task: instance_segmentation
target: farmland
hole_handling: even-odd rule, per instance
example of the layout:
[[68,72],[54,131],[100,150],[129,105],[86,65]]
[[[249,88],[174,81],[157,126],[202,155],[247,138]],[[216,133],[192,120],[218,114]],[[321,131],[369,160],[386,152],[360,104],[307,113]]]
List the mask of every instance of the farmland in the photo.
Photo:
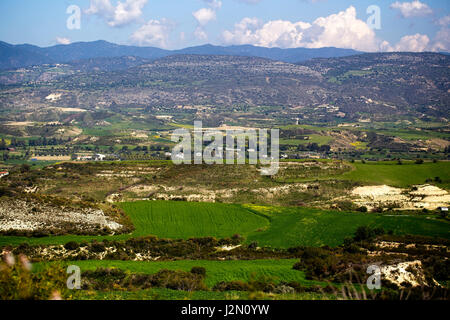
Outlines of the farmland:
[[253,233],[248,237],[248,241],[257,241],[260,245],[264,245],[285,248],[297,246],[337,246],[342,244],[345,238],[351,236],[356,230],[360,226],[368,225],[374,227],[380,227],[386,230],[391,230],[396,234],[411,234],[440,237],[450,239],[450,226],[448,222],[433,219],[429,219],[425,216],[410,216],[399,214],[395,215],[371,214],[344,212],[323,211],[307,209],[286,208],[278,209],[265,208],[260,212],[265,212],[271,220],[271,224],[269,228],[263,232],[259,232]]
[[244,236],[253,231],[267,226],[268,220],[251,212],[240,206],[233,205],[202,203],[168,202],[157,201],[155,202],[140,202],[124,203],[120,205],[131,217],[137,229],[133,236],[142,236],[152,234],[161,238],[186,239],[193,237],[202,237],[213,236],[219,238],[231,237],[235,234],[240,234]]
[[401,187],[408,187],[413,185],[425,183],[428,178],[432,180],[438,177],[444,182],[440,184],[450,185],[450,171],[448,162],[433,163],[415,164],[411,162],[407,162],[400,165],[394,162],[390,163],[354,163],[355,170],[343,174],[340,178],[363,182],[363,183],[376,184],[384,184]]
[[[329,282],[341,288],[353,274],[365,279],[367,267],[375,264],[407,274],[399,279],[386,275],[380,300],[400,298],[404,289],[426,287],[440,298],[448,296],[438,290],[448,289],[450,222],[444,208],[450,204],[450,129],[445,111],[448,104],[448,55],[395,53],[313,61],[297,65],[250,57],[179,55],[155,61],[123,58],[103,60],[81,61],[55,69],[67,75],[49,80],[39,75],[49,67],[27,67],[19,72],[30,83],[11,78],[14,73],[6,72],[0,92],[0,170],[9,172],[0,179],[0,248],[6,263],[10,253],[16,257],[14,269],[25,265],[25,255],[33,263],[35,280],[50,283],[45,277],[61,267],[59,277],[64,291],[67,265],[78,265],[83,273],[83,290],[75,294],[61,291],[66,299],[328,299],[333,288],[323,293]],[[176,165],[169,161],[175,142],[170,139],[174,128],[194,129],[193,122],[202,120],[204,128],[280,129],[280,162],[278,174],[261,176],[262,164],[224,165]],[[70,217],[87,216],[91,211],[111,223],[84,228]],[[124,228],[110,229],[115,222]],[[250,140],[241,145],[250,148]],[[61,217],[57,226],[54,216]]]
[[70,241],[113,240],[124,240],[129,238],[153,235],[160,238],[183,239],[207,237],[226,238],[238,234],[246,239],[246,243],[256,242],[261,246],[277,248],[286,248],[298,246],[337,246],[342,244],[345,238],[352,236],[358,227],[362,226],[381,227],[398,235],[411,234],[450,239],[448,221],[437,219],[434,215],[361,213],[301,208],[269,207],[265,206],[178,202],[162,201],[140,201],[120,204],[130,217],[136,229],[131,235],[124,235],[96,237],[92,236],[67,236],[49,237],[28,239],[23,237],[0,237],[0,244],[4,245],[19,244],[25,242],[37,244],[64,244]]
[[[119,261],[74,261],[65,263],[69,265],[74,263],[84,270],[95,270],[99,267],[108,268],[116,268],[126,270],[133,273],[154,274],[162,269],[190,271],[194,267],[204,267],[207,271],[205,282],[210,289],[216,284],[222,281],[239,281],[237,280],[247,281],[256,275],[273,279],[279,282],[283,281],[287,282],[292,281],[297,281],[305,285],[310,285],[322,284],[321,282],[306,280],[303,272],[293,270],[292,267],[297,260],[291,259],[283,259],[281,260],[260,260],[238,261],[219,261],[197,260],[187,260],[160,262],[141,262]],[[43,267],[39,264],[36,264],[36,271]]]

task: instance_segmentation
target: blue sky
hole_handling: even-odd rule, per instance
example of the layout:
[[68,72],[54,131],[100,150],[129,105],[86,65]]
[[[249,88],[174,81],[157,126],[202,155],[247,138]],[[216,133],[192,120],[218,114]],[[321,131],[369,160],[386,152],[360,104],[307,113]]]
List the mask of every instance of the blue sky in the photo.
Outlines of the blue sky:
[[[15,44],[26,43],[44,46],[81,41],[106,40],[114,43],[161,47],[173,49],[209,43],[218,45],[249,44],[270,47],[316,47],[333,46],[368,51],[450,51],[450,0],[360,0],[356,1],[334,0],[121,0],[0,0],[0,40]],[[81,12],[80,29],[68,29],[67,21],[71,15],[66,13],[68,7],[74,5],[79,7]],[[380,29],[374,29],[366,23],[370,15],[365,11],[374,4],[380,9]]]

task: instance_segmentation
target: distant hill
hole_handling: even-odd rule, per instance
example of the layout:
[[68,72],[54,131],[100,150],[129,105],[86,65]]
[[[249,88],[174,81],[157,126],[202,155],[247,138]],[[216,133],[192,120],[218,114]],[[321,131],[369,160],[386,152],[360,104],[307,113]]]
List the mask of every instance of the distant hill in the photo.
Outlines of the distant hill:
[[212,55],[223,55],[242,56],[266,58],[268,59],[291,63],[303,62],[304,61],[315,58],[335,58],[360,54],[361,52],[349,49],[327,48],[312,49],[304,48],[294,48],[290,49],[272,48],[258,47],[250,45],[231,46],[227,47],[208,45],[189,48],[173,52],[179,54],[189,54]]
[[[405,120],[442,121],[448,117],[448,107],[450,103],[450,85],[448,69],[450,56],[434,53],[376,53],[337,58],[314,59],[298,64],[285,63],[264,58],[239,56],[211,55],[173,55],[155,60],[140,59],[132,57],[87,59],[58,66],[49,66],[30,67],[21,71],[3,72],[0,76],[0,92],[6,92],[14,85],[14,100],[9,94],[0,95],[0,106],[14,110],[24,104],[31,106],[55,105],[45,97],[54,92],[62,92],[65,98],[58,101],[58,107],[79,108],[87,109],[99,105],[109,106],[114,105],[116,110],[126,110],[130,108],[148,108],[148,113],[155,108],[165,108],[169,110],[178,106],[207,106],[213,109],[229,110],[230,114],[242,105],[253,108],[250,116],[244,112],[240,116],[270,118],[275,115],[287,123],[292,123],[294,118],[322,122],[345,121],[384,121]],[[211,125],[222,122],[225,115],[217,113],[208,120]],[[19,90],[22,84],[31,85],[32,90]]]
[[0,42],[0,69],[9,69],[51,63],[65,63],[77,60],[100,58],[110,58],[128,56],[132,56],[145,59],[156,59],[166,57],[172,55],[183,55],[187,54],[202,55],[216,55],[249,56],[265,58],[280,61],[292,63],[300,62],[315,58],[322,58],[341,57],[359,54],[360,52],[348,49],[328,48],[312,49],[302,48],[286,49],[257,47],[248,45],[223,47],[219,46],[207,45],[187,48],[180,50],[165,50],[153,47],[142,47],[119,45],[103,41],[96,41],[92,42],[79,42],[67,45],[60,45],[44,48],[27,44],[19,45],[12,45],[4,42]]
[[51,63],[53,60],[50,58],[37,52],[30,51],[19,46],[14,46],[4,42],[0,42],[0,69],[11,69],[18,68],[31,65],[36,65],[40,64]]

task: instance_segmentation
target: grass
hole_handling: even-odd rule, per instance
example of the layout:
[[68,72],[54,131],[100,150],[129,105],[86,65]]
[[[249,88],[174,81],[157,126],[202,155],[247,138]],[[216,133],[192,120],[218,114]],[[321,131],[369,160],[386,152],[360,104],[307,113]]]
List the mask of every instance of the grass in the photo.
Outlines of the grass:
[[298,208],[289,208],[251,207],[256,211],[267,216],[271,219],[271,223],[270,227],[262,232],[255,232],[248,236],[247,242],[257,241],[260,246],[270,246],[280,248],[285,248],[299,246],[334,246],[341,245],[346,237],[351,237],[359,226],[364,226],[381,227],[388,231],[392,230],[397,235],[407,234],[420,235],[450,239],[450,225],[448,222],[423,216],[413,216],[389,215],[369,213],[365,214],[361,213],[340,212]]
[[[156,262],[122,261],[101,261],[97,260],[66,262],[64,263],[68,265],[78,265],[82,271],[94,270],[100,267],[107,268],[116,268],[129,271],[131,273],[153,274],[163,269],[174,270],[180,270],[189,272],[194,266],[199,267],[203,267],[208,271],[204,283],[210,288],[222,281],[248,281],[254,278],[262,277],[273,280],[277,283],[282,282],[296,281],[306,286],[321,285],[324,283],[318,281],[306,280],[304,272],[292,269],[293,265],[298,261],[294,259],[282,259],[278,260],[233,260],[225,261],[191,260],[168,261]],[[47,263],[40,263],[33,266],[38,270]]]
[[146,300],[144,301],[153,300],[223,300],[246,299],[249,293],[243,292],[223,292],[201,291],[195,291],[191,292],[165,289],[153,288],[155,289],[132,291],[115,291],[111,292],[89,291],[78,291],[75,300],[101,300],[105,301],[126,300]]
[[[115,261],[100,261],[96,260],[64,262],[65,265],[78,265],[82,271],[94,270],[100,267],[105,268],[118,268],[133,273],[153,274],[163,269],[189,271],[195,266],[206,268],[207,272],[205,282],[208,288],[212,289],[214,285],[222,281],[248,281],[252,279],[269,279],[277,283],[295,281],[307,287],[315,285],[326,286],[325,282],[306,280],[304,272],[292,269],[292,266],[298,261],[295,259],[268,260],[232,260],[226,261],[188,260],[157,262]],[[225,300],[248,299],[249,292],[228,291],[230,292],[202,291],[189,292],[165,289],[153,288],[148,290],[103,292],[97,291],[77,291],[74,299],[85,300]],[[298,293],[283,295],[262,295],[260,299],[307,300],[323,299],[325,295],[314,293]],[[33,264],[33,271],[37,272],[46,266],[50,265],[54,262],[46,262]]]
[[342,174],[339,178],[377,185],[380,184],[385,184],[398,187],[406,187],[417,184],[424,184],[427,179],[431,178],[440,177],[443,183],[439,185],[448,186],[450,183],[450,162],[439,162],[437,163],[428,163],[420,164],[406,163],[399,165],[392,163],[365,163],[367,164],[357,163],[353,164],[355,170]]
[[318,135],[312,134],[314,135],[309,135],[309,139],[308,140],[298,139],[280,139],[280,145],[289,145],[293,146],[304,145],[315,143],[316,143],[321,146],[321,145],[325,145],[330,143],[333,139],[333,138],[328,136]]
[[17,245],[22,243],[45,244],[64,244],[70,241],[77,241],[77,242],[106,239],[111,240],[124,240],[130,238],[151,235],[155,235],[162,238],[187,239],[193,237],[203,237],[214,236],[218,238],[224,238],[239,234],[244,236],[255,230],[268,226],[268,220],[252,212],[241,206],[224,204],[162,201],[139,201],[141,202],[122,203],[121,207],[129,214],[136,229],[131,235],[105,236],[79,236],[73,235],[37,238],[17,237],[16,236],[0,237],[0,246],[7,245]]
[[[304,168],[298,168],[298,172],[290,173],[288,178],[279,179],[276,181],[289,183],[300,182],[304,182],[320,180],[342,180],[355,181],[365,185],[381,185],[385,184],[390,186],[406,188],[414,185],[425,184],[427,179],[434,180],[437,176],[443,181],[438,183],[434,181],[430,183],[445,189],[450,189],[450,162],[446,161],[440,161],[436,163],[428,162],[421,164],[416,164],[412,161],[403,161],[403,165],[399,165],[394,161],[386,162],[371,162],[363,163],[359,162],[353,163],[346,163],[353,168],[345,172],[328,168],[328,172],[324,169],[314,171],[309,169],[306,172]],[[302,162],[304,161],[288,160],[290,162]]]
[[381,227],[398,235],[407,234],[420,235],[450,239],[449,222],[436,219],[432,216],[414,215],[409,216],[400,214],[394,215],[330,211],[302,208],[269,207],[249,205],[245,206],[207,203],[149,201],[145,202],[123,203],[122,207],[130,216],[136,228],[134,234],[103,237],[87,236],[64,236],[37,238],[15,237],[0,237],[0,245],[17,245],[25,242],[35,244],[64,244],[70,241],[113,240],[124,240],[128,238],[150,235],[155,235],[161,238],[185,239],[193,237],[202,237],[213,236],[219,238],[230,237],[235,234],[240,234],[246,238],[247,243],[257,241],[259,245],[277,248],[285,248],[299,246],[336,246],[342,244],[346,237],[351,237],[359,226]]
[[178,202],[156,201],[153,202],[141,201],[120,204],[121,206],[131,217],[136,227],[136,231],[133,236],[141,236],[152,234],[162,238],[172,238],[187,239],[193,237],[201,237],[214,236],[220,238],[230,237],[235,234],[245,235],[259,228],[265,227],[268,223],[267,220],[253,213],[238,205],[233,205],[206,203],[194,203]]
[[[248,292],[229,291],[228,292],[206,291],[195,291],[191,292],[165,289],[153,288],[155,289],[132,291],[123,291],[105,292],[93,291],[95,292],[85,291],[77,292],[76,300],[152,300],[235,300],[249,300],[250,298]],[[302,300],[320,300],[327,299],[334,300],[335,298],[331,295],[326,295],[318,293],[298,293],[294,294],[288,294],[280,295],[268,294],[258,295],[258,300],[293,300],[297,301]]]

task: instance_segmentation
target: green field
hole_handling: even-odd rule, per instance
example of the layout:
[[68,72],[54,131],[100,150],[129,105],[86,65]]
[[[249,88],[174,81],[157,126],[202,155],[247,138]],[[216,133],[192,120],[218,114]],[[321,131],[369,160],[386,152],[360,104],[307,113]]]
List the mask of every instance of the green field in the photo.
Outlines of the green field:
[[[121,261],[102,261],[94,260],[84,261],[64,262],[68,265],[76,265],[80,267],[82,271],[90,270],[94,270],[100,267],[107,268],[116,268],[126,270],[131,273],[153,274],[163,269],[174,270],[180,270],[189,272],[194,266],[203,267],[207,270],[207,275],[205,279],[205,284],[210,288],[222,281],[248,281],[254,278],[263,277],[268,278],[276,282],[284,282],[295,281],[307,286],[322,284],[322,282],[306,280],[304,272],[295,270],[291,267],[298,261],[294,259],[282,259],[280,260],[232,260],[228,261],[190,260],[169,261],[157,262]],[[35,264],[36,270],[38,270],[45,264]]]
[[320,135],[312,134],[314,135],[309,135],[309,139],[307,140],[293,139],[280,139],[280,145],[292,145],[290,146],[306,145],[312,143],[316,143],[319,145],[325,145],[330,143],[333,139],[332,137]]
[[427,163],[421,164],[405,163],[401,165],[397,165],[396,163],[359,163],[351,164],[354,166],[355,170],[345,173],[338,178],[342,179],[351,180],[371,184],[384,184],[399,187],[406,187],[417,184],[424,184],[427,179],[438,177],[443,181],[439,184],[437,184],[445,187],[450,185],[450,162],[439,162],[437,163]]
[[[96,291],[92,292],[88,291],[83,291],[77,292],[76,300],[147,300],[203,300],[251,300],[249,297],[249,292],[245,292],[227,291],[223,292],[215,291],[193,291],[189,292],[185,291],[154,288],[148,290],[126,291],[120,291],[104,292]],[[258,299],[269,300],[293,300],[297,301],[302,300],[333,300],[336,298],[330,294],[312,293],[306,292],[304,293],[286,294],[280,295],[268,294],[264,296],[258,296]]]
[[211,203],[177,202],[163,201],[141,201],[119,204],[124,210],[129,215],[136,229],[131,235],[106,236],[76,236],[72,235],[40,238],[13,237],[0,237],[0,245],[17,245],[22,243],[45,244],[64,244],[70,241],[86,241],[106,239],[111,240],[124,240],[133,237],[155,235],[162,238],[187,239],[193,237],[203,237],[214,236],[218,238],[232,237],[236,233],[244,236],[257,229],[267,227],[269,223],[267,219],[256,214],[239,205],[234,205]]
[[396,234],[409,234],[420,235],[450,239],[450,225],[448,222],[425,216],[390,215],[369,213],[354,213],[331,211],[323,211],[311,209],[293,208],[285,208],[255,207],[252,209],[257,210],[266,215],[271,219],[271,224],[269,228],[263,232],[257,232],[253,233],[248,237],[247,241],[257,241],[260,246],[269,246],[281,248],[285,248],[297,246],[336,246],[342,244],[345,238],[353,235],[357,228],[361,226],[381,227],[388,231],[392,230]]
[[205,203],[148,201],[120,204],[130,216],[136,228],[134,234],[104,237],[70,236],[37,238],[13,237],[0,237],[0,245],[16,245],[24,242],[38,244],[64,244],[70,241],[79,241],[97,239],[122,240],[132,237],[155,235],[161,238],[186,239],[193,237],[203,237],[212,236],[218,238],[230,237],[235,234],[239,234],[245,237],[247,242],[257,241],[260,246],[267,246],[279,248],[285,248],[297,246],[321,246],[325,245],[334,246],[340,245],[346,237],[351,237],[359,226],[383,227],[387,231],[391,230],[396,234],[413,234],[450,239],[450,227],[449,223],[431,216],[407,215],[368,214],[332,211],[326,211],[303,208],[294,208],[247,206]]
[[[189,271],[194,267],[204,267],[207,271],[205,282],[208,288],[212,289],[214,285],[222,281],[241,281],[246,282],[252,279],[256,280],[263,279],[272,281],[276,283],[295,281],[306,287],[315,285],[326,286],[328,283],[311,280],[306,280],[304,272],[295,270],[291,267],[298,261],[294,259],[284,259],[276,260],[269,259],[267,260],[232,260],[226,261],[194,260],[188,260],[157,262],[113,261],[96,261],[98,260],[62,262],[66,265],[78,265],[82,271],[93,270],[100,268],[116,268],[124,270],[130,273],[147,274],[153,274],[163,269]],[[114,300],[156,300],[160,299],[167,300],[213,300],[248,299],[248,292],[241,292],[231,291],[227,292],[205,291],[186,292],[186,291],[153,288],[147,290],[102,292],[98,291],[77,291],[75,298],[81,300],[85,299]],[[271,295],[270,299],[297,300],[312,300],[324,298],[324,294],[314,293],[298,293],[283,295]],[[33,264],[33,271],[37,272],[54,263],[51,262]]]
[[193,237],[201,237],[214,236],[218,238],[232,237],[235,234],[245,235],[260,228],[267,226],[268,221],[262,217],[255,214],[238,205],[232,205],[208,203],[194,203],[178,202],[156,201],[151,202],[145,201],[125,203],[120,205],[131,217],[136,227],[136,231],[133,236],[142,236],[150,234],[156,235],[161,238],[168,238],[187,239]]

